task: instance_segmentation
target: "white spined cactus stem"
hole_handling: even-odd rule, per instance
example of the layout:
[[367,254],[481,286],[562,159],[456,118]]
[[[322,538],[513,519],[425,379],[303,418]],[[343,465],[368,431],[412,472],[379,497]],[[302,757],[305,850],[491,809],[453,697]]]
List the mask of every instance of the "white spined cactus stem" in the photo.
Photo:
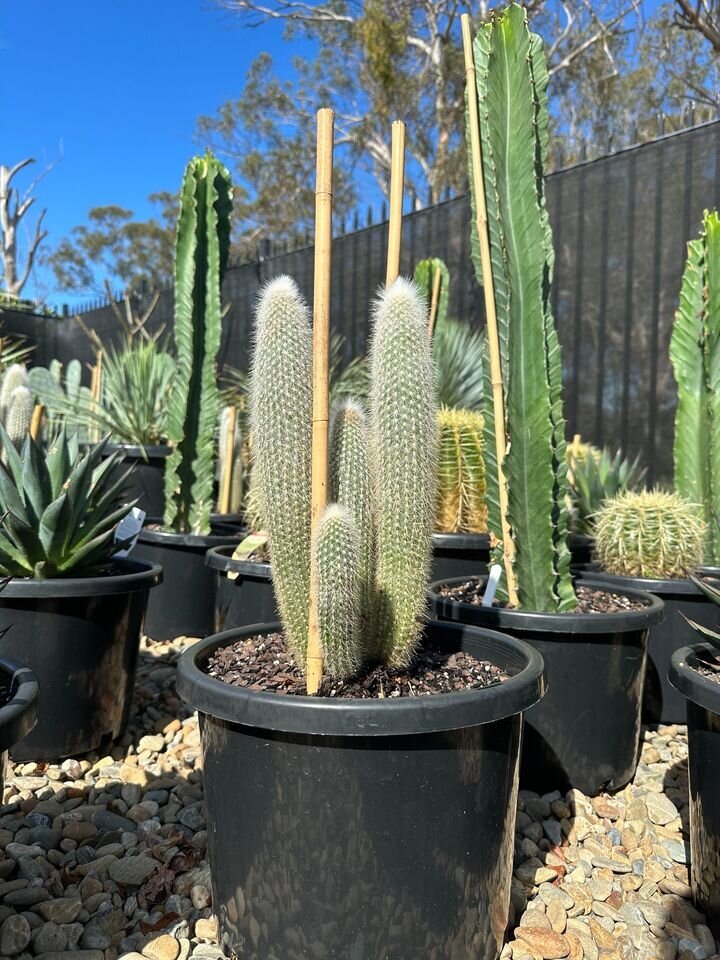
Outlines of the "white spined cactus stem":
[[437,432],[434,372],[428,328],[428,308],[416,285],[401,277],[383,291],[374,306],[374,319],[370,350],[371,385],[370,398],[371,446],[373,456],[377,534],[375,587],[377,592],[373,655],[397,667],[408,664],[418,643],[426,604],[426,589],[431,559],[436,491]]
[[312,336],[308,308],[294,281],[285,275],[267,283],[259,298],[256,320],[256,341],[250,381],[250,427],[253,440],[254,475],[260,510],[269,534],[274,588],[288,646],[299,664],[304,664],[308,630],[311,536]]
[[360,583],[359,572],[360,544],[359,531],[349,510],[337,504],[330,504],[323,513],[318,523],[313,546],[317,583],[318,617],[325,672],[331,677],[349,677],[356,674],[363,662],[360,612]]

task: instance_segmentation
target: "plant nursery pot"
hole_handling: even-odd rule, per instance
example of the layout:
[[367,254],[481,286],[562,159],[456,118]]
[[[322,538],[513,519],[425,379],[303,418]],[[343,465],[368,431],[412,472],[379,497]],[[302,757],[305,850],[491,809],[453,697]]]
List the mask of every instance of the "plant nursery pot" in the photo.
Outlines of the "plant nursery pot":
[[716,938],[720,937],[720,686],[692,669],[699,653],[708,653],[713,649],[709,644],[699,643],[676,650],[671,657],[669,680],[685,700],[687,709],[689,793],[690,797],[690,844],[691,882],[693,897],[698,905],[707,915],[708,923]]
[[271,567],[269,563],[250,561],[240,561],[232,558],[234,545],[210,548],[206,555],[206,564],[213,570],[215,579],[215,631],[219,632],[252,624],[273,622],[279,619],[272,581]]
[[0,706],[0,801],[3,795],[9,748],[25,737],[33,728],[37,720],[38,694],[38,682],[32,671],[16,662],[2,657],[0,661],[0,686],[7,691],[7,698],[4,705]]
[[584,564],[592,562],[595,543],[595,538],[585,534],[571,533],[568,536],[568,545],[571,555],[571,561],[573,565],[578,564]]
[[[542,793],[576,787],[591,797],[605,790],[617,791],[633,778],[640,752],[642,694],[650,626],[663,618],[663,602],[650,594],[624,587],[616,592],[643,602],[646,609],[613,613],[571,614],[549,614],[481,606],[460,602],[438,595],[441,586],[462,584],[462,578],[431,584],[432,616],[504,632],[530,643],[542,656],[546,665],[547,693],[542,702],[527,712],[523,746],[521,773],[521,786]],[[589,586],[603,587],[604,581],[587,580]]]
[[352,700],[274,694],[243,689],[207,676],[201,668],[213,651],[240,638],[281,629],[278,624],[252,626],[215,635],[189,649],[179,661],[177,691],[199,711],[214,909],[219,919],[219,942],[225,954],[245,960],[321,956],[328,960],[417,960],[431,957],[498,958],[508,920],[522,713],[543,695],[543,659],[526,644],[501,634],[434,622],[427,627],[432,640],[452,650],[462,649],[507,668],[512,678],[489,689],[411,698]]
[[697,635],[684,618],[683,614],[704,626],[714,627],[718,622],[717,607],[688,579],[655,579],[612,575],[604,573],[593,565],[585,570],[578,568],[578,577],[600,579],[614,587],[627,587],[652,593],[663,600],[665,607],[665,619],[651,628],[643,705],[643,719],[646,724],[668,723],[685,723],[685,700],[669,681],[668,673],[673,652],[696,641]]
[[41,690],[37,726],[12,748],[12,758],[18,761],[50,760],[98,749],[117,737],[124,728],[130,707],[139,644],[150,589],[161,581],[162,571],[159,566],[130,559],[115,561],[113,571],[106,575],[79,578],[38,580],[13,578],[0,595],[0,608],[4,622],[13,624],[3,639],[3,649],[11,659],[24,663],[36,675]]
[[431,579],[436,580],[487,574],[490,560],[490,539],[488,533],[433,533],[433,554],[431,572]]
[[168,445],[143,446],[126,444],[108,444],[105,448],[103,460],[120,450],[124,457],[117,468],[120,473],[125,473],[132,466],[132,471],[127,479],[126,496],[128,501],[137,500],[137,506],[149,515],[158,516],[163,514],[165,505],[164,484],[165,462],[171,451]]
[[219,525],[223,527],[230,527],[234,530],[245,529],[245,523],[244,514],[239,513],[211,513],[211,523],[213,528]]
[[[205,553],[212,547],[236,544],[241,534],[229,527],[218,526],[211,535],[180,534],[161,530],[149,529],[146,525],[140,534],[132,555],[161,565],[163,569],[163,584],[150,598],[145,623],[146,635],[155,641],[167,641],[183,635],[203,637],[213,632],[215,612],[215,573],[205,564]],[[150,519],[147,523],[158,524],[162,521]]]

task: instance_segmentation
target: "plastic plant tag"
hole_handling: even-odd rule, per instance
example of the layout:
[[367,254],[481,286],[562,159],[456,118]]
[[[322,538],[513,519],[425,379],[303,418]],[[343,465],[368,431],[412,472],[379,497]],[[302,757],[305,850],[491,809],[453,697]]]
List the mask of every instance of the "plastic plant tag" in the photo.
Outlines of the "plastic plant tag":
[[[254,553],[258,552],[262,553],[268,542],[268,535],[264,533],[260,532],[250,534],[239,543],[232,554],[232,559],[242,561],[249,559]],[[229,571],[226,577],[230,580],[235,580],[239,576],[238,572],[233,571]]]
[[486,589],[482,601],[482,606],[488,607],[492,606],[502,572],[502,566],[499,564],[492,564],[490,568]]
[[144,523],[146,516],[146,512],[137,507],[133,507],[127,515],[119,522],[115,531],[114,541],[122,546],[113,554],[113,558],[118,559],[127,557],[136,544]]

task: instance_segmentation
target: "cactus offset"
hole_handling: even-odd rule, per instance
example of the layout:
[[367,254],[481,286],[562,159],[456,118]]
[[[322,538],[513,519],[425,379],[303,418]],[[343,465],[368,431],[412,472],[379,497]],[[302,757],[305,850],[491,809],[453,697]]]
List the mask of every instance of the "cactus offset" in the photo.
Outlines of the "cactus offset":
[[349,510],[338,504],[329,504],[319,521],[313,542],[314,557],[318,586],[318,618],[325,668],[331,676],[351,676],[357,672],[362,663],[362,638],[361,599],[362,587],[360,571],[360,538],[357,526]]
[[487,528],[487,508],[485,500],[485,475],[482,438],[483,416],[473,411],[442,408],[438,412],[439,439],[436,522],[436,529],[440,532],[485,532]]
[[310,562],[311,440],[312,394],[312,330],[307,307],[292,279],[283,275],[273,280],[264,288],[258,304],[256,318],[256,341],[249,394],[253,465],[253,484],[257,490],[259,510],[268,532],[273,566],[273,583],[288,646],[299,664],[303,664],[307,645]]
[[598,511],[595,518],[596,557],[605,573],[660,579],[685,577],[702,563],[708,527],[703,520],[701,508],[678,494],[654,491],[626,492],[605,503]]

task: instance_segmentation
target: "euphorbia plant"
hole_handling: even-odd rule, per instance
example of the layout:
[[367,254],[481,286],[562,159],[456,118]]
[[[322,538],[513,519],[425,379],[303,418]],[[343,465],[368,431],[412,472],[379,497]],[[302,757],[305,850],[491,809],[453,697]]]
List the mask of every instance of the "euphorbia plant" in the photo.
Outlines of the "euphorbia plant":
[[350,676],[366,664],[380,661],[401,667],[409,664],[421,634],[434,524],[437,431],[432,357],[427,327],[427,306],[415,285],[401,278],[384,290],[375,305],[370,357],[370,386],[367,411],[359,402],[344,400],[333,411],[330,444],[330,502],[320,520],[313,543],[311,537],[312,330],[308,310],[291,278],[281,276],[265,287],[257,312],[256,346],[250,386],[250,420],[253,439],[254,479],[262,517],[269,532],[274,584],[286,641],[300,668],[304,667],[308,636],[311,552],[315,552],[320,630],[326,673],[336,676]]

